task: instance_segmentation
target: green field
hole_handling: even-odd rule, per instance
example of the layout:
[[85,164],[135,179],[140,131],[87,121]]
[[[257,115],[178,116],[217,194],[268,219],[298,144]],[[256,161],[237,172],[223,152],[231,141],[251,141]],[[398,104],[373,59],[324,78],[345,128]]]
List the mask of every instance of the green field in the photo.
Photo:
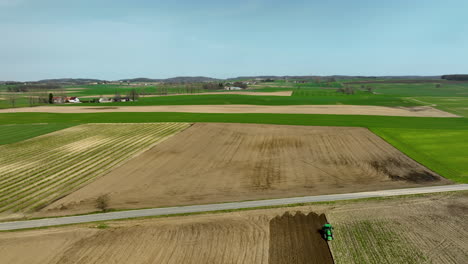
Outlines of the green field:
[[[356,84],[350,85],[356,88],[360,88],[362,84],[363,85],[373,87],[375,88],[374,92],[378,94],[392,95],[397,97],[420,96],[436,96],[449,97],[453,96],[462,97],[468,97],[468,83],[447,83],[443,81],[438,82],[434,80],[434,83],[378,83],[360,84]],[[439,82],[441,84],[440,89],[436,86]]]
[[468,183],[468,139],[468,130],[464,129],[457,130],[450,128],[444,129],[403,129],[375,128],[371,130],[380,136],[397,148],[420,163],[427,166],[441,175],[458,182]]
[[[123,96],[135,87],[130,87],[126,85],[115,85],[101,84],[99,85],[86,85],[68,86],[64,87],[67,92],[67,95],[72,96],[94,96],[98,97],[101,95],[105,95],[114,94],[117,92]],[[149,91],[155,91],[154,86],[150,86],[152,87],[147,87]],[[144,90],[141,88],[137,88],[140,93]]]
[[188,127],[188,123],[163,123],[153,124],[85,124],[65,129],[26,141],[19,142],[0,146],[0,151],[2,155],[0,159],[0,213],[7,212],[25,212],[36,209],[79,188],[99,176],[105,174],[112,168],[170,136]]
[[[282,81],[259,83],[250,87],[249,91],[256,92],[293,91],[293,96],[289,97],[226,95],[219,95],[189,96],[140,98],[138,102],[126,103],[114,103],[105,105],[178,105],[237,104],[274,105],[342,104],[353,105],[400,106],[415,106],[425,104],[412,99],[422,97],[445,97],[468,98],[468,83],[451,83],[434,80],[429,83],[380,83],[350,84],[355,90],[355,94],[347,95],[337,92],[337,88],[344,86],[343,82],[349,80],[343,80],[339,82],[316,82],[310,79],[306,84]],[[104,84],[98,85],[81,85],[65,86],[61,91],[65,91],[70,96],[93,96],[97,98],[101,95],[112,96],[117,93],[126,96],[133,88],[143,94],[161,94],[161,85],[136,86]],[[183,84],[164,86],[168,94],[183,93],[188,92]],[[30,106],[25,94],[18,94],[16,106],[21,107]],[[0,95],[0,108],[12,107],[6,95]],[[213,90],[202,90],[200,85],[194,85],[193,93],[211,92]],[[360,86],[375,88],[374,93],[370,93]],[[5,93],[7,86],[0,86],[0,92]],[[441,83],[441,87],[436,87],[437,83]],[[49,91],[57,94],[59,91]]]
[[0,124],[26,124],[34,122],[47,123],[133,123],[156,122],[166,122],[170,121],[179,122],[213,122],[246,123],[276,124],[293,125],[334,126],[372,127],[393,128],[448,129],[458,130],[461,129],[468,129],[468,119],[462,118],[408,117],[382,116],[348,115],[293,114],[234,114],[212,113],[181,113],[135,112],[130,113],[92,113],[74,114],[52,113],[8,113],[0,114]]
[[[97,98],[103,95],[112,96],[118,93],[122,96],[126,96],[131,90],[135,89],[138,93],[145,94],[159,94],[161,91],[160,86],[153,85],[143,86],[134,86],[124,85],[101,84],[97,85],[84,85],[68,86],[64,87],[68,95],[75,96],[94,96]],[[171,94],[178,93],[183,93],[188,92],[183,85],[171,85],[173,86],[168,86],[167,93]],[[192,91],[195,93],[204,92],[206,91],[199,88]]]
[[9,144],[32,138],[41,135],[49,133],[66,128],[73,126],[73,124],[65,123],[58,124],[16,124],[0,125],[0,145]]
[[[141,98],[136,102],[105,103],[105,106],[109,106],[164,105],[213,105],[236,104],[265,105],[333,105],[337,104],[350,105],[364,105],[387,106],[417,106],[422,104],[415,101],[391,96],[371,95],[367,94],[345,95],[336,93],[328,95],[329,94],[310,96],[272,96],[238,95],[233,94],[219,95],[185,95]],[[83,106],[94,106],[98,105],[102,106],[102,104],[90,103],[85,104],[79,104]]]
[[415,102],[435,107],[436,108],[462,116],[467,117],[468,119],[468,97],[415,97],[413,98],[407,98],[410,100],[414,100]]
[[[337,92],[336,89],[344,85],[340,82],[318,82],[312,81],[305,83],[297,83],[281,81],[262,83],[250,87],[251,92],[293,91],[293,96],[289,97],[237,95],[218,95],[188,96],[140,98],[138,102],[128,103],[113,103],[105,105],[187,105],[230,104],[277,105],[303,105],[316,104],[327,105],[334,104],[357,105],[396,106],[415,106],[427,104],[414,99],[418,99],[423,97],[429,101],[437,101],[443,97],[468,98],[468,83],[447,83],[443,81],[433,81],[433,83],[377,83],[355,84],[349,85],[355,88],[355,94],[347,95]],[[72,95],[81,96],[113,94],[117,91],[124,95],[134,88],[123,85],[89,85],[76,87],[83,89],[74,91]],[[159,88],[155,86],[144,86],[135,88],[138,92],[158,94]],[[438,105],[437,108],[458,114],[465,115],[468,109],[457,109]],[[186,92],[182,86],[172,86],[167,90],[169,94]],[[360,86],[375,88],[372,94]],[[196,89],[195,93],[211,92],[208,90]],[[441,87],[435,86],[441,82]]]
[[[15,105],[15,107],[27,107],[31,106],[29,103],[28,99],[26,97],[19,95],[16,100]],[[10,101],[5,97],[5,99],[4,100],[0,99],[0,109],[8,108],[12,108],[12,105]],[[6,96],[4,95],[0,95],[0,98],[4,98],[1,96]]]

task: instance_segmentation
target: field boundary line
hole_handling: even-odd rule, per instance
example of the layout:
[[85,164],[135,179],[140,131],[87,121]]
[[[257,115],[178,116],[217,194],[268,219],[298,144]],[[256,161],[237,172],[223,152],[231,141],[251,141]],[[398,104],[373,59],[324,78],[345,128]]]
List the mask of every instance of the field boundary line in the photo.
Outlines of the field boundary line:
[[406,97],[403,99],[411,100],[419,103],[423,103],[426,106],[436,107],[438,105],[433,103],[427,102],[425,102],[421,100],[413,98],[414,97]]
[[179,214],[194,213],[251,208],[297,204],[306,203],[334,201],[397,196],[417,194],[424,194],[444,192],[468,190],[468,184],[458,184],[456,185],[450,185],[412,188],[385,190],[353,193],[312,196],[286,198],[250,201],[200,205],[183,206],[133,210],[95,214],[49,218],[31,220],[7,222],[0,223],[0,231],[16,230],[55,226],[93,222],[134,218],[157,216],[175,215]]

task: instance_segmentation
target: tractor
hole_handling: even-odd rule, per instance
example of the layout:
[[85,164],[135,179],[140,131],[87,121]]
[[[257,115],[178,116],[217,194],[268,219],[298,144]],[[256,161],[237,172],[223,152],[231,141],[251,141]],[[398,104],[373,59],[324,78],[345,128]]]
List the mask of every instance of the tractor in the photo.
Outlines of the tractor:
[[333,228],[331,224],[327,223],[322,227],[322,233],[323,237],[326,241],[330,241],[333,240]]

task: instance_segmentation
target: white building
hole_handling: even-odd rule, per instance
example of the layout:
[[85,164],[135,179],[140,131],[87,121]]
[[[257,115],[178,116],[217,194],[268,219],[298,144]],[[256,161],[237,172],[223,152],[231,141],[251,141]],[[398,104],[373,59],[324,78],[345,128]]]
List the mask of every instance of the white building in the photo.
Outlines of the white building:
[[68,97],[67,100],[69,103],[80,103],[80,102],[79,98],[75,97]]
[[108,103],[112,102],[112,100],[108,98],[101,97],[100,99],[99,97],[99,103]]
[[225,87],[225,90],[244,90],[242,88],[238,87]]

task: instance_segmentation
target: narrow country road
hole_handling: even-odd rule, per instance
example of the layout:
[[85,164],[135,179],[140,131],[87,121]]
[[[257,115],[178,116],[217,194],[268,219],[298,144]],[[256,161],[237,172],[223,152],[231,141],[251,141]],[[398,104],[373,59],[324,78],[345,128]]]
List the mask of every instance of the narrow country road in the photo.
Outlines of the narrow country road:
[[42,219],[21,221],[7,222],[0,223],[0,231],[34,228],[61,225],[111,220],[152,216],[169,215],[188,213],[215,211],[268,206],[275,206],[302,203],[345,200],[365,198],[382,197],[416,194],[432,193],[454,191],[468,190],[468,184],[461,184],[457,185],[450,185],[426,187],[399,189],[367,192],[327,195],[287,198],[252,201],[213,204],[172,207],[134,210],[75,216]]

